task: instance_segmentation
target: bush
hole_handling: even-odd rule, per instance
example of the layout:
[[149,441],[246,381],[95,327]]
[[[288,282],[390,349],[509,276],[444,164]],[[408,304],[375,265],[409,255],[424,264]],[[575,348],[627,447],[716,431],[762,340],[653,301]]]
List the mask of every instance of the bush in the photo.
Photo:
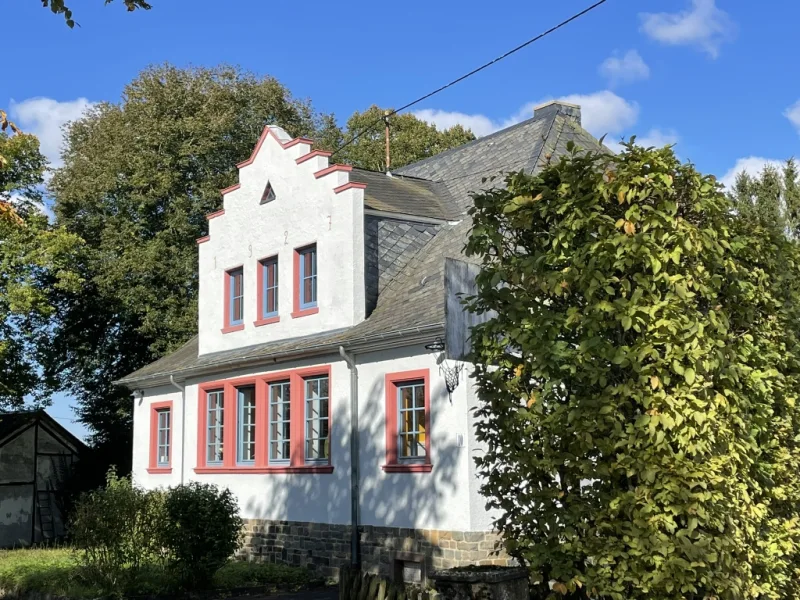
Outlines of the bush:
[[167,525],[164,532],[164,543],[170,550],[173,567],[184,585],[193,589],[210,583],[214,575],[228,560],[240,546],[242,521],[239,515],[236,499],[228,489],[219,490],[216,486],[194,482],[173,488],[167,494],[165,505]]
[[133,485],[129,477],[118,477],[113,469],[107,473],[106,488],[83,494],[75,506],[70,528],[72,537],[86,571],[87,577],[96,582],[107,592],[113,592],[125,588],[144,566],[163,565],[167,556],[163,546],[165,517],[164,493],[160,491],[145,491]]

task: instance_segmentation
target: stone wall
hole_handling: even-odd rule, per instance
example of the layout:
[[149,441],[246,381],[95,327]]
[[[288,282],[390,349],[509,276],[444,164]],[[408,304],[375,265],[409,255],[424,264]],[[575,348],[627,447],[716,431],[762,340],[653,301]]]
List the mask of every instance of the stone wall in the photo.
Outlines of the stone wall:
[[[360,530],[362,565],[365,570],[390,578],[396,578],[403,568],[403,564],[420,564],[422,580],[432,570],[474,564],[508,565],[512,562],[503,551],[496,551],[500,537],[492,532],[475,532],[432,530],[419,530],[389,527],[363,526]],[[245,519],[244,544],[240,552],[240,557],[269,562],[308,566],[326,577],[338,577],[339,568],[350,564],[350,526],[303,522]]]

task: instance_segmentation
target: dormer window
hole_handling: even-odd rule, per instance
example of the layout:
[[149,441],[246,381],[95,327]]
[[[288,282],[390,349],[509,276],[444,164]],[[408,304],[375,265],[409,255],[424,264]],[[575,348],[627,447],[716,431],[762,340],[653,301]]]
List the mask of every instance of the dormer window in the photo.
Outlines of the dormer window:
[[260,204],[265,204],[272,201],[276,199],[276,195],[275,194],[272,186],[270,182],[268,182],[261,197]]

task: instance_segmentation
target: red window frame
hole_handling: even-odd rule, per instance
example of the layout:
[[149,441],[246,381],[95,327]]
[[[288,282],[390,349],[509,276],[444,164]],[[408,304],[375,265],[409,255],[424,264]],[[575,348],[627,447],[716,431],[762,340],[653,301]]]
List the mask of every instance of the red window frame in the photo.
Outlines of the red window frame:
[[223,287],[224,297],[223,305],[224,313],[224,325],[221,330],[223,334],[244,330],[244,289],[242,297],[242,323],[231,325],[231,288],[233,284],[233,273],[237,271],[242,271],[242,286],[244,287],[244,269],[243,264],[226,270],[224,276],[224,283]]
[[[382,467],[385,472],[426,473],[431,471],[433,467],[431,460],[431,425],[430,380],[429,369],[422,369],[385,374],[386,446],[386,463]],[[397,390],[399,385],[409,382],[422,380],[424,387],[425,423],[426,431],[425,441],[426,453],[424,460],[419,462],[401,461],[398,456],[398,419]]]
[[[255,326],[261,326],[279,322],[280,318],[279,314],[269,316],[265,318],[263,309],[265,300],[264,296],[266,289],[265,270],[268,263],[274,261],[279,284],[280,280],[278,255],[272,255],[259,260],[257,264],[257,312],[258,318],[254,323]],[[278,311],[279,307],[280,294],[278,289],[277,293]]]
[[[155,402],[150,404],[150,436],[149,465],[146,471],[151,474],[168,474],[172,472],[172,459],[174,444],[174,422],[173,401],[163,401],[161,402]],[[159,412],[165,410],[170,410],[170,432],[169,455],[169,466],[158,465],[158,416]]]
[[295,248],[293,252],[293,307],[292,318],[298,318],[319,313],[319,295],[317,295],[316,306],[302,309],[300,305],[301,292],[300,287],[302,283],[300,279],[301,265],[300,267],[301,254],[306,250],[313,248],[316,254],[317,268],[317,285],[319,281],[319,250],[316,242]]
[[[329,439],[333,439],[332,383],[330,364],[320,366],[275,372],[254,376],[202,383],[198,387],[198,406],[197,465],[194,471],[199,474],[228,473],[308,473],[327,474],[333,472],[332,458],[333,450],[331,443],[327,463],[316,461],[307,464],[305,460],[305,401],[304,382],[307,377],[328,376],[329,394]],[[268,454],[269,416],[268,387],[269,383],[288,379],[290,383],[290,463],[270,464]],[[238,424],[236,388],[250,385],[255,386],[256,402],[256,436],[254,465],[236,463]],[[223,409],[225,413],[223,435],[223,462],[219,465],[208,465],[206,459],[207,427],[207,393],[222,389],[224,394]]]

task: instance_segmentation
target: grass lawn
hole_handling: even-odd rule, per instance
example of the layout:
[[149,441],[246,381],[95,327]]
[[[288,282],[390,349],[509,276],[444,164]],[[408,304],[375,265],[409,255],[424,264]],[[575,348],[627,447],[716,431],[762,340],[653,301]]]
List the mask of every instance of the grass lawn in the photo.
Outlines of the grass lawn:
[[[73,550],[66,548],[52,549],[25,549],[0,551],[0,596],[16,593],[33,592],[44,593],[78,599],[98,598],[104,593],[84,575]],[[219,570],[215,576],[213,588],[222,592],[236,588],[255,586],[273,586],[291,590],[304,588],[321,582],[314,574],[305,568],[282,565],[232,561]],[[125,593],[131,595],[168,593],[172,587],[172,578],[160,568],[153,567],[144,571],[126,587]]]

